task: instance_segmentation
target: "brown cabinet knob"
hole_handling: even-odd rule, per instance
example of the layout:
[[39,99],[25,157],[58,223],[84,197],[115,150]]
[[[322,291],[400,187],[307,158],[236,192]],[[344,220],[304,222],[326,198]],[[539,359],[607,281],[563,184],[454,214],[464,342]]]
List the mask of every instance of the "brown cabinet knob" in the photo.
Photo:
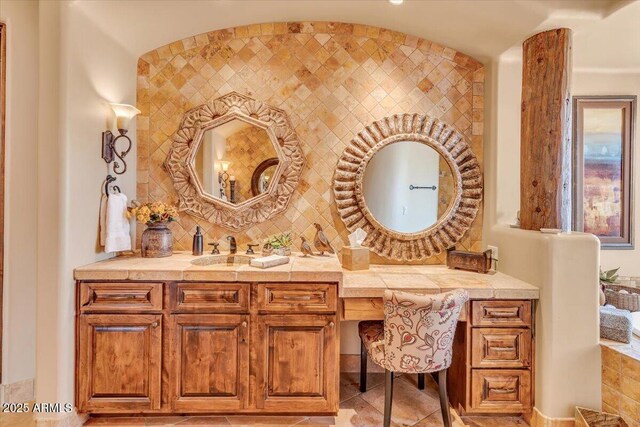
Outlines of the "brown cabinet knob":
[[154,328],[158,327],[159,326],[159,322],[157,321],[155,321],[150,325]]
[[333,321],[329,323],[329,327],[333,328],[335,325],[335,324]]
[[247,323],[248,322],[244,321],[241,323],[241,326],[246,328],[247,327]]

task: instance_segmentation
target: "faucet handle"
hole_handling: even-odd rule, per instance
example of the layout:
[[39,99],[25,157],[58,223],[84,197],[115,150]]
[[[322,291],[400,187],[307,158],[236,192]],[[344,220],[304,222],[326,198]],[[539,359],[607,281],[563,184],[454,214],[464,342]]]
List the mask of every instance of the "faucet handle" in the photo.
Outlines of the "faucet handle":
[[219,244],[218,242],[208,243],[209,246],[213,246],[211,254],[220,254],[220,252],[218,248]]
[[256,247],[260,245],[258,244],[247,244],[248,250],[247,248],[246,254],[249,255],[255,254],[255,250],[254,252],[253,247]]

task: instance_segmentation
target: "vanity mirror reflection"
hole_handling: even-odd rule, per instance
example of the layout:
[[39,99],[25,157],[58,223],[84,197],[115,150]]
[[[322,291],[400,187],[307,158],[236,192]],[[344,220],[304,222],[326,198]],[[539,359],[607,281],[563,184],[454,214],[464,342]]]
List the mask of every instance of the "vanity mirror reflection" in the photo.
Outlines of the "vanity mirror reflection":
[[433,226],[448,210],[454,198],[454,178],[450,166],[443,156],[430,146],[419,142],[406,140],[395,142],[384,147],[373,156],[364,170],[363,185],[365,203],[373,216],[381,225],[396,232],[415,233]]
[[[266,130],[239,119],[233,119],[219,126],[205,131],[202,140],[194,158],[194,165],[197,177],[206,195],[236,204],[244,202],[267,191],[277,168],[278,162],[276,150]],[[252,191],[252,182],[256,173],[266,161],[272,161],[269,169],[262,168],[258,177],[257,191]]]
[[479,209],[483,191],[481,170],[477,159],[463,135],[449,125],[430,116],[418,114],[403,114],[387,117],[368,125],[351,140],[338,162],[333,188],[339,215],[349,231],[361,228],[368,234],[363,244],[379,255],[399,261],[424,260],[456,245],[469,229]]
[[186,112],[178,130],[174,136],[172,145],[165,161],[165,167],[171,177],[179,199],[179,209],[233,231],[242,230],[265,221],[285,211],[298,184],[305,160],[299,141],[284,111],[242,94],[232,92]]

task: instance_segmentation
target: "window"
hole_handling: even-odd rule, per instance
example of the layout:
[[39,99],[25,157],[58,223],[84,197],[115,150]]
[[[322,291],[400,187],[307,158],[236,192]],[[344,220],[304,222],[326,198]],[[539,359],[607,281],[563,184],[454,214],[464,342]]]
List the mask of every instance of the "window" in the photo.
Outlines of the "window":
[[603,249],[633,249],[632,222],[632,160],[634,120],[636,96],[597,97],[580,96],[574,97],[573,170],[573,218],[574,230],[592,233],[599,237]]

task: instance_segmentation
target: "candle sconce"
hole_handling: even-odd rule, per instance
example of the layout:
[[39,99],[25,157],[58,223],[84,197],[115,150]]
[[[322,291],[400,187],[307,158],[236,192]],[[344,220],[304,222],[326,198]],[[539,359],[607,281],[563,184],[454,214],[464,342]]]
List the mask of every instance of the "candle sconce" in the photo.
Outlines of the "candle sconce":
[[220,198],[226,201],[226,191],[227,181],[229,178],[228,169],[230,165],[230,161],[220,161],[220,165],[221,169],[218,174],[218,182],[220,186]]
[[[110,104],[116,116],[116,126],[120,135],[115,136],[109,129],[102,133],[102,157],[107,164],[113,162],[113,172],[118,175],[124,174],[128,168],[124,159],[132,147],[132,141],[126,134],[128,131],[130,121],[142,111],[130,105],[124,104]],[[118,152],[116,144],[119,139],[125,139],[128,143],[126,149]],[[116,158],[123,163],[116,162]]]

